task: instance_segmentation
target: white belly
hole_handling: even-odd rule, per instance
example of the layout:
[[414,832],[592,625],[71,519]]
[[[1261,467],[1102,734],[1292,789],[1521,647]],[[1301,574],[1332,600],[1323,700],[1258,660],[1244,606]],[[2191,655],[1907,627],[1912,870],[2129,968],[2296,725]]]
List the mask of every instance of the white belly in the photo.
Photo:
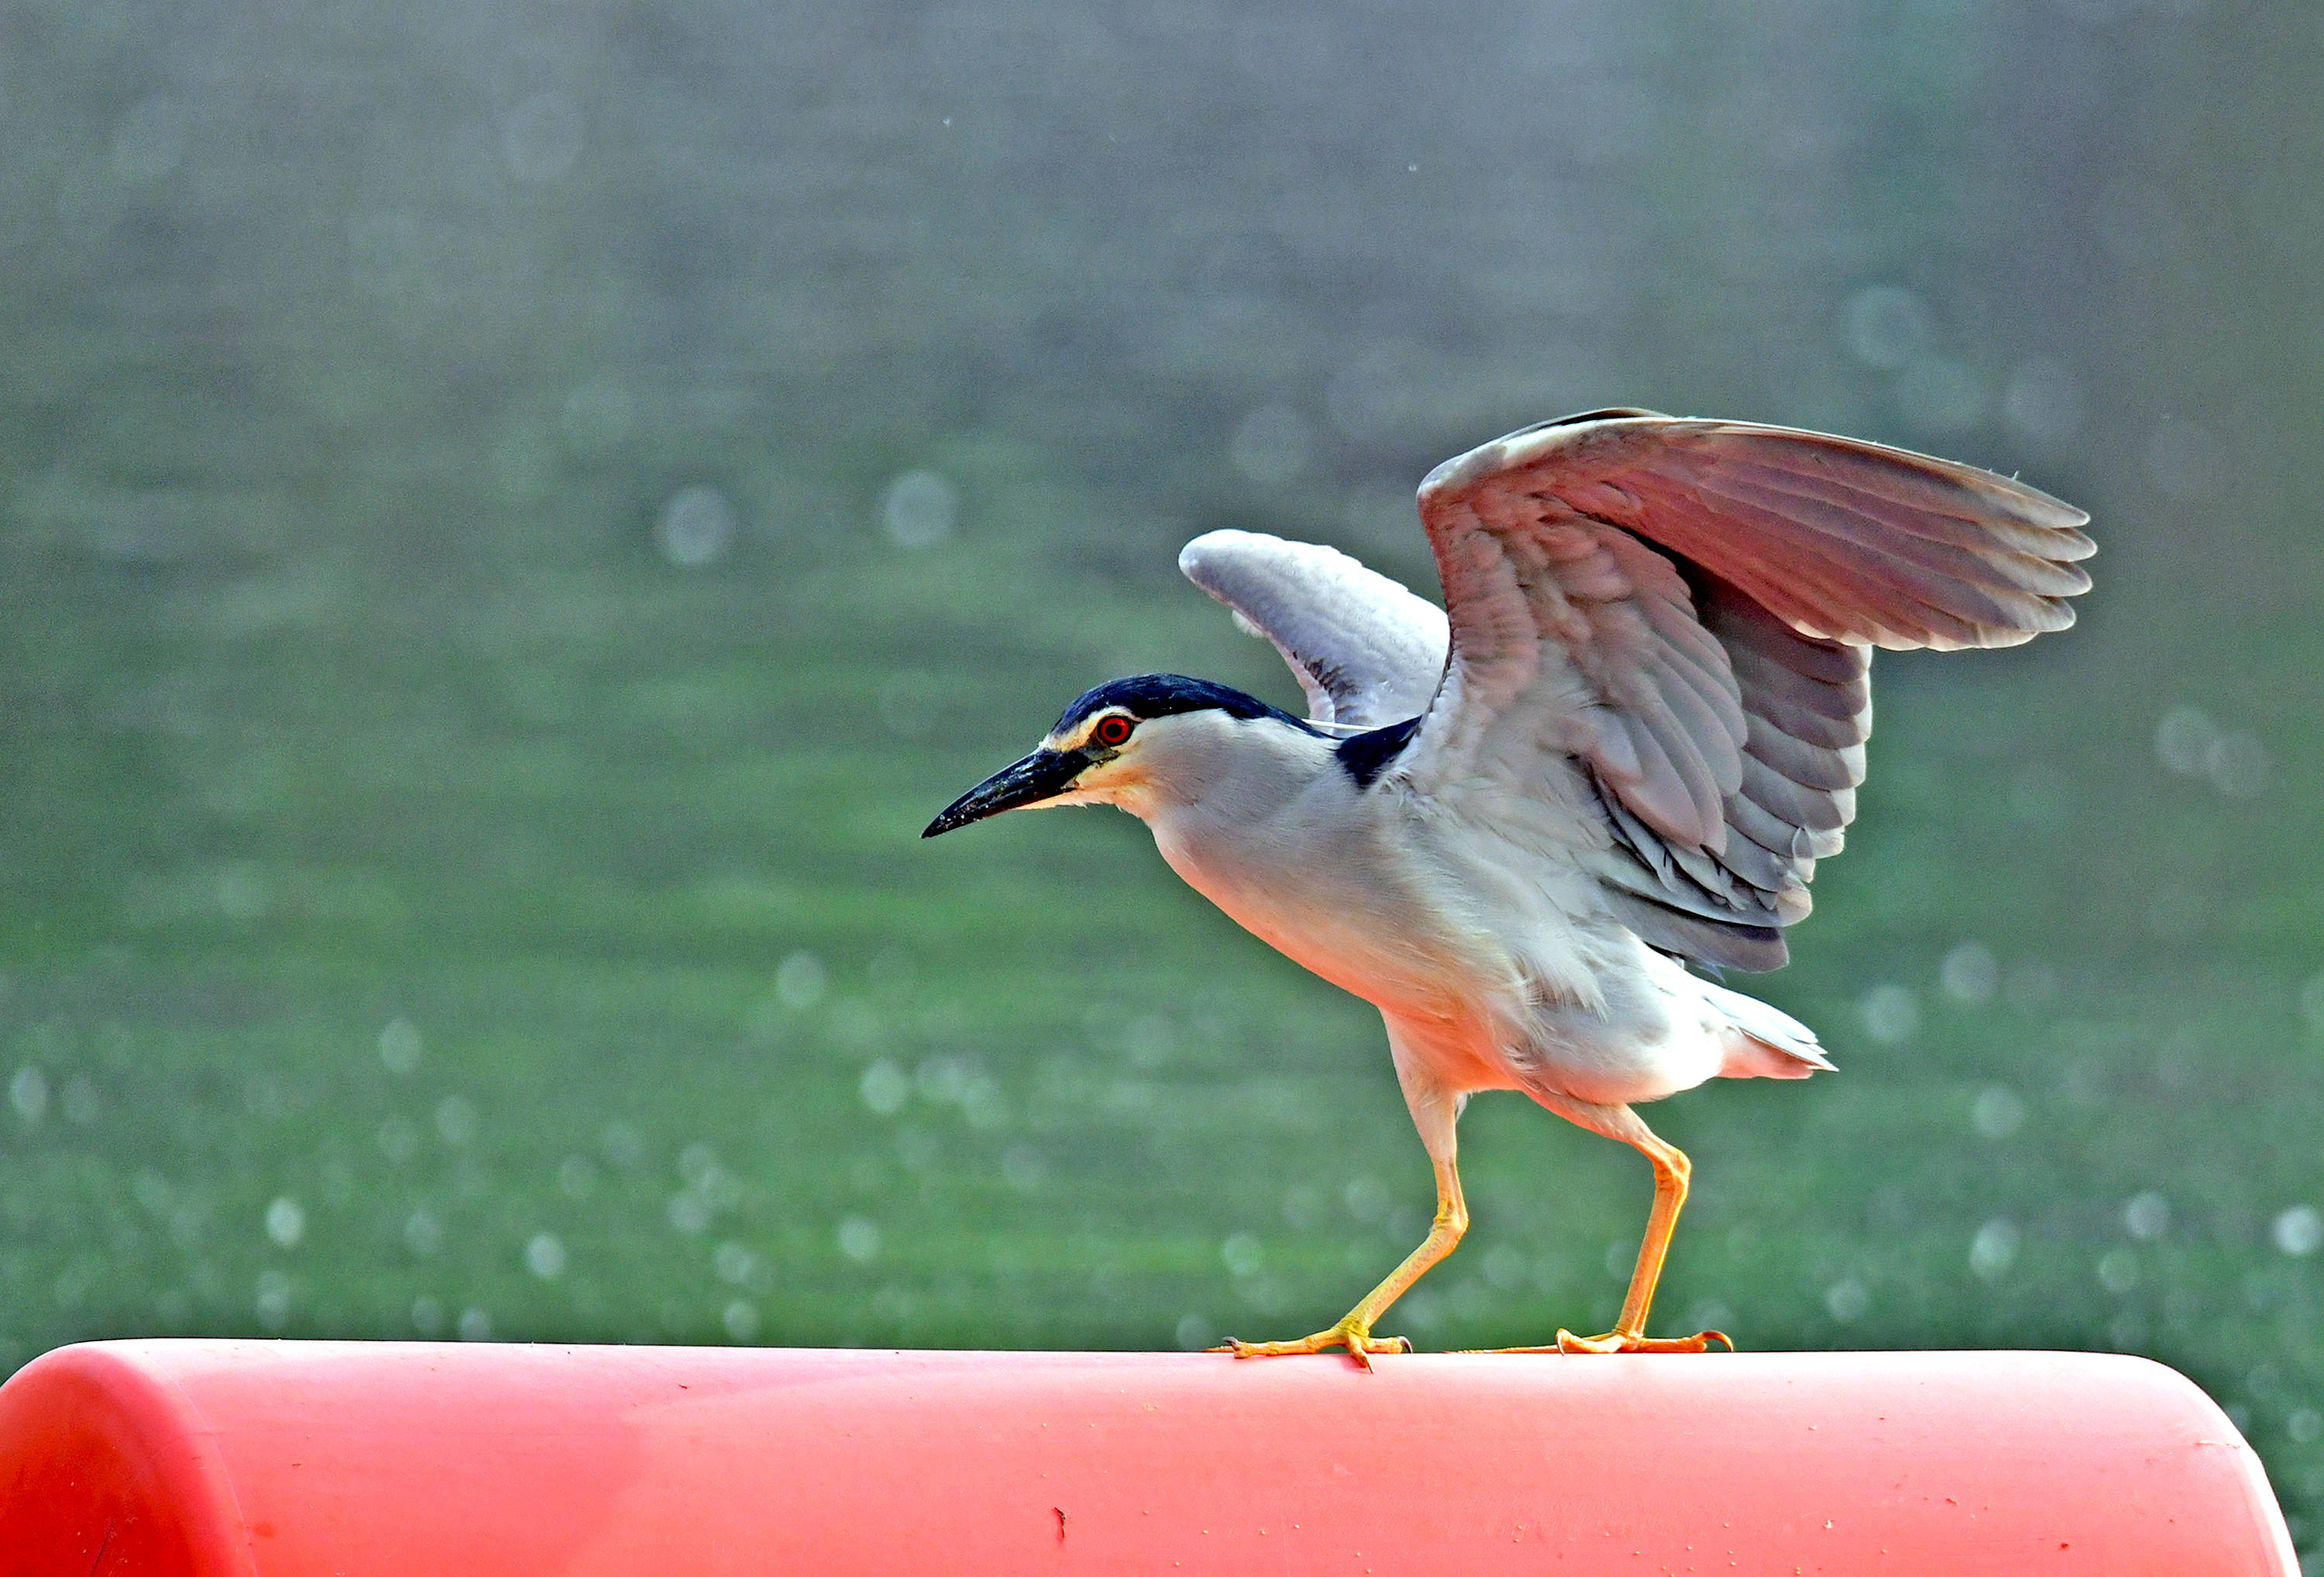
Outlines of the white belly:
[[1609,921],[1555,927],[1553,936],[1527,936],[1532,946],[1455,923],[1406,872],[1383,868],[1374,849],[1364,845],[1302,849],[1266,838],[1233,837],[1159,818],[1151,824],[1160,853],[1181,877],[1250,932],[1319,976],[1379,1008],[1446,1089],[1532,1088],[1600,1105],[1649,1101],[1702,1083],[1720,1072],[1724,1052],[1720,1036],[1686,973]]
[[1457,1009],[1459,969],[1454,946],[1435,918],[1415,912],[1365,872],[1301,862],[1295,872],[1277,850],[1223,850],[1212,844],[1199,854],[1167,824],[1154,826],[1157,848],[1178,875],[1246,929],[1313,973],[1374,1005],[1399,1015],[1445,1017]]

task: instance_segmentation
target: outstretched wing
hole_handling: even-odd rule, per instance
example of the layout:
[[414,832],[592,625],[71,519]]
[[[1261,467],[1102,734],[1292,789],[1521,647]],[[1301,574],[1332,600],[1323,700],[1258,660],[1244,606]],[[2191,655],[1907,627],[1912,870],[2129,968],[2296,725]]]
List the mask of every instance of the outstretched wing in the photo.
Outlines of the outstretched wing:
[[1445,613],[1399,584],[1333,548],[1237,530],[1217,530],[1197,538],[1182,549],[1178,565],[1190,580],[1232,611],[1242,627],[1268,640],[1289,663],[1306,695],[1311,720],[1370,729],[1413,718],[1427,708],[1443,674],[1449,635]]
[[[1598,879],[1615,911],[1651,944],[1710,963],[1761,970],[1785,961],[1780,928],[1805,916],[1815,860],[1838,852],[1864,773],[1870,647],[1950,649],[2015,644],[2073,622],[2063,599],[2088,588],[2086,514],[2034,489],[1984,471],[1860,441],[1756,424],[1603,412],[1521,430],[1441,466],[1422,485],[1419,505],[1443,580],[1453,647],[1443,683],[1397,770],[1401,779],[1484,831],[1514,825],[1536,844],[1572,841],[1569,857]],[[1569,807],[1565,835],[1535,830],[1515,807],[1530,799]]]

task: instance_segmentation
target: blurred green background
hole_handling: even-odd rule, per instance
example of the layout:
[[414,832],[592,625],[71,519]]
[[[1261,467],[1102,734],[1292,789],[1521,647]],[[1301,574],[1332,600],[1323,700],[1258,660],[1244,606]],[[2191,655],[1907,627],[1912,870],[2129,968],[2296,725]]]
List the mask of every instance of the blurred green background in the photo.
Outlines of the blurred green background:
[[[1104,812],[1009,818],[924,846],[922,823],[1102,678],[1170,668],[1295,701],[1288,676],[1174,572],[1181,540],[1223,524],[1334,541],[1434,593],[1409,493],[1434,461],[1534,419],[1611,402],[1845,429],[2017,472],[2096,515],[2098,584],[2076,632],[2007,653],[1882,659],[1871,785],[1785,973],[1742,982],[1820,1028],[1843,1071],[1803,1085],[1709,1086],[1652,1113],[1698,1163],[1659,1323],[1727,1325],[1749,1348],[2041,1344],[2153,1353],[2209,1388],[2264,1453],[2305,1551],[2324,1536],[2324,1079],[2317,458],[2324,450],[2324,14],[2305,4],[1551,0],[1463,7],[825,4],[14,0],[0,14],[0,1365],[73,1339],[143,1333],[1157,1347],[1303,1333],[1335,1316],[1419,1237],[1432,1195],[1372,1012],[1277,959],[1176,883],[1133,821]],[[1428,1347],[1528,1340],[1611,1320],[1649,1196],[1638,1158],[1508,1097],[1484,1097],[1464,1125],[1474,1234],[1388,1321]]]

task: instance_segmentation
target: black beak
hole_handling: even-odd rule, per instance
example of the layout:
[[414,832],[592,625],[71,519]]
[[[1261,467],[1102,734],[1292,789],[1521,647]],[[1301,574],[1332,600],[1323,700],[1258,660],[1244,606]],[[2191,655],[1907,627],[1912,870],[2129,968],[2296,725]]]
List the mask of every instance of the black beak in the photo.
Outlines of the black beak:
[[1080,751],[1059,752],[1043,749],[1031,753],[980,783],[944,810],[924,830],[922,837],[934,837],[975,821],[1015,808],[1038,804],[1065,792],[1092,762],[1090,756]]

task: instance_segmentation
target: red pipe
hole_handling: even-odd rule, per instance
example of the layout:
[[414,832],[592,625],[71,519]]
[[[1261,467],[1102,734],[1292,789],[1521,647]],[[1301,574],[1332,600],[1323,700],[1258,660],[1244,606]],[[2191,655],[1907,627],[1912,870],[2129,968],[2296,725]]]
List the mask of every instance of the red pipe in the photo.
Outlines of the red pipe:
[[2030,1352],[1381,1358],[1371,1375],[1336,1357],[1242,1361],[1205,1355],[858,1351],[188,1341],[97,1343],[51,1351],[0,1386],[0,1572],[207,1577],[628,1577],[632,1574],[1027,1572],[1730,1573],[2296,1577],[2293,1552],[2259,1463],[2223,1414],[2188,1380],[2135,1358]]

